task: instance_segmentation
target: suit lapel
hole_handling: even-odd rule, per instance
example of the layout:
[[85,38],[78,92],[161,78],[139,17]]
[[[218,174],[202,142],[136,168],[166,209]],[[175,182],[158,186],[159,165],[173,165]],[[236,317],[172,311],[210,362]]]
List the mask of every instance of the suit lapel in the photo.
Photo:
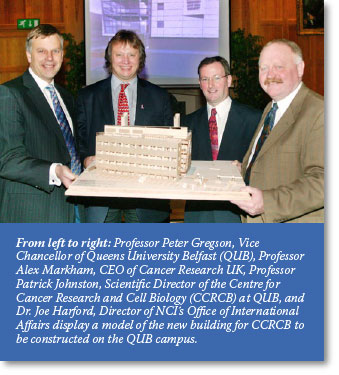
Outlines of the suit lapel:
[[275,126],[266,140],[261,149],[257,158],[258,159],[264,155],[270,148],[274,146],[274,145],[289,128],[294,123],[294,119],[293,115],[290,110],[289,108],[284,114],[277,124]]
[[[102,85],[97,87],[95,94],[96,99],[95,102],[99,108],[94,109],[98,112],[98,116],[104,121],[97,121],[98,125],[103,123],[107,125],[115,124],[113,105],[112,94],[111,80],[111,76],[110,76],[102,82]],[[103,129],[99,128],[95,131],[99,132],[103,131]]]
[[212,153],[210,136],[209,132],[209,128],[208,115],[207,106],[203,107],[203,115],[198,118],[202,120],[198,122],[198,129],[199,127],[197,134],[199,138],[199,142],[197,142],[201,148],[200,152],[204,152],[204,159],[208,160],[212,160]]
[[[100,113],[101,116],[103,116],[104,122],[106,124],[115,124],[115,120],[113,106],[112,95],[111,80],[111,76],[104,81],[103,80],[103,85],[101,89],[97,90],[96,94],[99,104],[101,108]],[[102,129],[98,130],[96,131],[102,131]]]
[[[146,120],[145,117],[145,109],[147,110],[148,103],[147,102],[147,96],[145,92],[145,85],[143,81],[138,78],[137,87],[137,101],[136,108],[135,121],[135,125],[139,125],[144,124]],[[145,124],[148,125],[153,125],[151,124]]]
[[[303,101],[307,92],[307,89],[303,84],[299,91],[281,118],[275,126],[263,145],[261,150],[257,157],[257,160],[261,158],[265,153],[279,141],[284,133],[295,123],[295,120],[301,107],[301,104]],[[267,113],[265,110],[265,118]]]
[[71,118],[73,126],[73,136],[75,140],[76,145],[78,152],[79,144],[78,129],[76,121],[76,117],[74,100],[71,94],[66,91],[62,86],[56,85],[55,85],[57,89],[60,94],[69,114]]
[[29,72],[25,72],[23,76],[23,82],[25,87],[28,88],[27,93],[27,97],[33,104],[34,109],[36,113],[41,119],[41,123],[45,126],[50,129],[51,132],[55,134],[55,135],[60,143],[65,144],[64,138],[62,132],[54,114],[46,99],[44,95],[37,84],[32,77]]
[[238,132],[236,130],[238,126],[240,126],[243,121],[239,115],[234,100],[232,102],[225,127],[220,145],[218,156],[218,160],[228,160],[227,152],[230,147],[231,143],[235,142],[237,137]]
[[70,93],[69,93],[62,87],[56,84],[55,86],[60,94],[65,105],[71,118],[73,122],[75,118],[75,108],[73,99]]
[[264,120],[272,105],[272,102],[270,102],[266,107],[264,110],[263,114],[255,132],[253,136],[248,149],[243,159],[242,164],[242,175],[245,176],[246,171],[250,155],[251,155],[255,140],[257,139],[258,135],[261,131],[264,121]]

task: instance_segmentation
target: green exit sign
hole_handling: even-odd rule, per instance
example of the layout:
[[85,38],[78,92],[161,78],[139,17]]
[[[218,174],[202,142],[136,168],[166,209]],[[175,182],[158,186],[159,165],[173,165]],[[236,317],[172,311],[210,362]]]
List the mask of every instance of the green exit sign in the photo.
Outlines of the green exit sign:
[[17,19],[17,29],[31,29],[39,25],[40,23],[40,19]]

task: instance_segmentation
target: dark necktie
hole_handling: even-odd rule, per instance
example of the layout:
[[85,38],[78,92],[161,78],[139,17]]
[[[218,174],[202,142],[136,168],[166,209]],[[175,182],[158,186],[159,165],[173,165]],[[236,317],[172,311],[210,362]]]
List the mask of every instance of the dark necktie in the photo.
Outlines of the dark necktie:
[[278,107],[277,103],[274,103],[272,107],[268,113],[264,121],[264,124],[262,132],[259,138],[256,146],[255,151],[250,162],[250,163],[247,168],[244,180],[246,185],[249,185],[250,175],[252,166],[256,159],[266,139],[270,133],[273,127],[275,119],[276,112],[278,108]]
[[209,131],[211,144],[212,154],[212,160],[216,160],[218,156],[218,131],[216,117],[216,113],[217,113],[215,108],[212,108],[211,113],[211,115],[209,119]]
[[76,151],[74,138],[71,129],[64,112],[61,106],[55,90],[54,86],[51,85],[46,87],[49,92],[51,96],[56,116],[64,138],[69,153],[71,158],[71,170],[74,174],[79,175],[81,171],[81,166],[80,159]]
[[123,114],[124,113],[128,113],[128,125],[130,124],[129,117],[129,110],[128,101],[125,92],[126,87],[130,84],[121,84],[121,89],[118,98],[118,110],[117,125],[121,125],[121,118]]

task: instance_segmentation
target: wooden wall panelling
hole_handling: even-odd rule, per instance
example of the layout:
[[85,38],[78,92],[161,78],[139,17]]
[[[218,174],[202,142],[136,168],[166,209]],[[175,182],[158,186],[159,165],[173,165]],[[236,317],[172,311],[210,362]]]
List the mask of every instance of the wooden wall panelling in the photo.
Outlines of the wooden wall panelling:
[[26,36],[21,33],[13,37],[12,33],[0,33],[0,49],[1,53],[0,66],[0,82],[4,82],[16,77],[27,68],[27,62],[24,45]]
[[64,8],[64,12],[65,32],[70,33],[74,36],[77,42],[84,40],[84,0],[65,0]]
[[22,18],[39,18],[41,23],[50,23],[57,27],[61,32],[71,33],[78,42],[84,39],[84,32],[83,27],[84,23],[83,8],[83,0],[18,0],[12,1],[4,0],[0,0],[0,48],[1,52],[0,67],[0,83],[7,81],[23,73],[27,67],[27,61],[25,53],[25,39],[29,30],[17,30],[17,19]]
[[288,24],[286,15],[289,4],[287,3],[290,1],[296,1],[294,0],[273,0],[261,0],[257,2],[257,6],[259,10],[259,15],[258,19],[259,21],[257,26],[258,34],[264,36],[264,43],[265,43],[272,39],[277,38],[282,38],[287,35],[288,31]]
[[249,0],[231,0],[229,1],[230,11],[230,26],[232,31],[235,31],[240,28],[241,29],[249,30],[250,28],[249,15],[248,13],[250,8],[249,5]]
[[26,14],[27,18],[40,18],[40,23],[49,23],[54,25],[57,27],[64,26],[63,16],[64,12],[64,0],[26,0]]
[[298,35],[296,21],[296,0],[230,0],[231,8],[231,30],[234,31],[240,28],[244,28],[247,33],[263,36],[263,43],[276,38],[286,38],[294,41],[302,48],[305,62],[305,71],[303,80],[308,87],[323,95],[324,93],[324,35]]
[[284,20],[284,14],[287,7],[286,6],[289,0],[257,0],[257,7],[259,7],[259,18],[261,22],[266,21],[276,21],[283,22]]
[[25,4],[25,0],[14,0],[16,1],[1,0],[0,3],[0,23],[1,27],[4,25],[14,25],[15,23],[15,29],[16,27],[16,22],[17,18],[22,18],[22,15],[25,14],[25,10],[26,6]]
[[[264,36],[264,43],[274,38],[284,37],[295,41],[302,47],[305,58],[306,67],[304,79],[305,83],[311,88],[322,94],[324,90],[324,35],[297,35],[296,20],[296,0],[230,0],[231,14],[231,30],[243,28],[250,33]],[[19,18],[40,18],[42,22],[48,22],[54,24],[63,32],[72,33],[77,41],[84,40],[84,33],[83,0],[18,0],[12,1],[0,0],[0,45],[2,56],[0,62],[0,83],[12,78],[22,73],[27,65],[24,50],[24,41],[28,31],[17,31],[15,21]]]

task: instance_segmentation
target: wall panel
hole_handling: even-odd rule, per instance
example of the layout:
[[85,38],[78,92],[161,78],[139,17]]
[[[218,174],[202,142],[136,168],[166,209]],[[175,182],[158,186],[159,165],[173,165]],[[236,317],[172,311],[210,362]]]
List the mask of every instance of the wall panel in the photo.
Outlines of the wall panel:
[[[311,88],[322,94],[324,90],[324,35],[309,35],[301,36],[296,34],[296,0],[230,0],[231,14],[231,30],[243,28],[249,33],[264,36],[264,43],[274,38],[284,37],[295,41],[302,47],[305,58],[306,68],[304,79],[305,83]],[[25,55],[21,48],[24,48],[24,41],[27,31],[16,31],[16,19],[21,18],[40,18],[42,22],[52,23],[62,31],[72,33],[77,41],[83,40],[84,36],[83,27],[84,23],[83,14],[83,0],[18,0],[12,1],[0,0],[0,46],[2,53],[0,64],[0,83],[12,77],[22,73],[26,66]]]
[[10,1],[6,0],[0,0],[0,49],[1,53],[0,66],[0,83],[4,82],[17,76],[23,73],[27,67],[27,61],[25,53],[25,40],[28,30],[17,30],[17,19],[22,18],[39,18],[41,23],[50,23],[57,27],[61,32],[71,33],[78,42],[84,39],[84,32],[83,27],[84,23],[83,6],[83,0],[15,0]]
[[296,21],[296,0],[230,0],[231,6],[231,30],[236,30],[243,27],[247,33],[263,36],[263,42],[265,43],[274,38],[286,38],[294,41],[299,44],[303,51],[306,68],[305,67],[304,81],[308,87],[323,95],[324,93],[324,35],[298,35]]
[[279,20],[277,21],[283,22],[284,16],[284,9],[285,9],[283,0],[260,0],[259,2],[258,0],[259,14],[259,19],[262,21]]
[[21,0],[11,1],[1,0],[0,5],[0,25],[6,24],[13,25],[11,24],[16,24],[16,19],[21,17],[25,12],[26,7],[25,4],[25,0]]

